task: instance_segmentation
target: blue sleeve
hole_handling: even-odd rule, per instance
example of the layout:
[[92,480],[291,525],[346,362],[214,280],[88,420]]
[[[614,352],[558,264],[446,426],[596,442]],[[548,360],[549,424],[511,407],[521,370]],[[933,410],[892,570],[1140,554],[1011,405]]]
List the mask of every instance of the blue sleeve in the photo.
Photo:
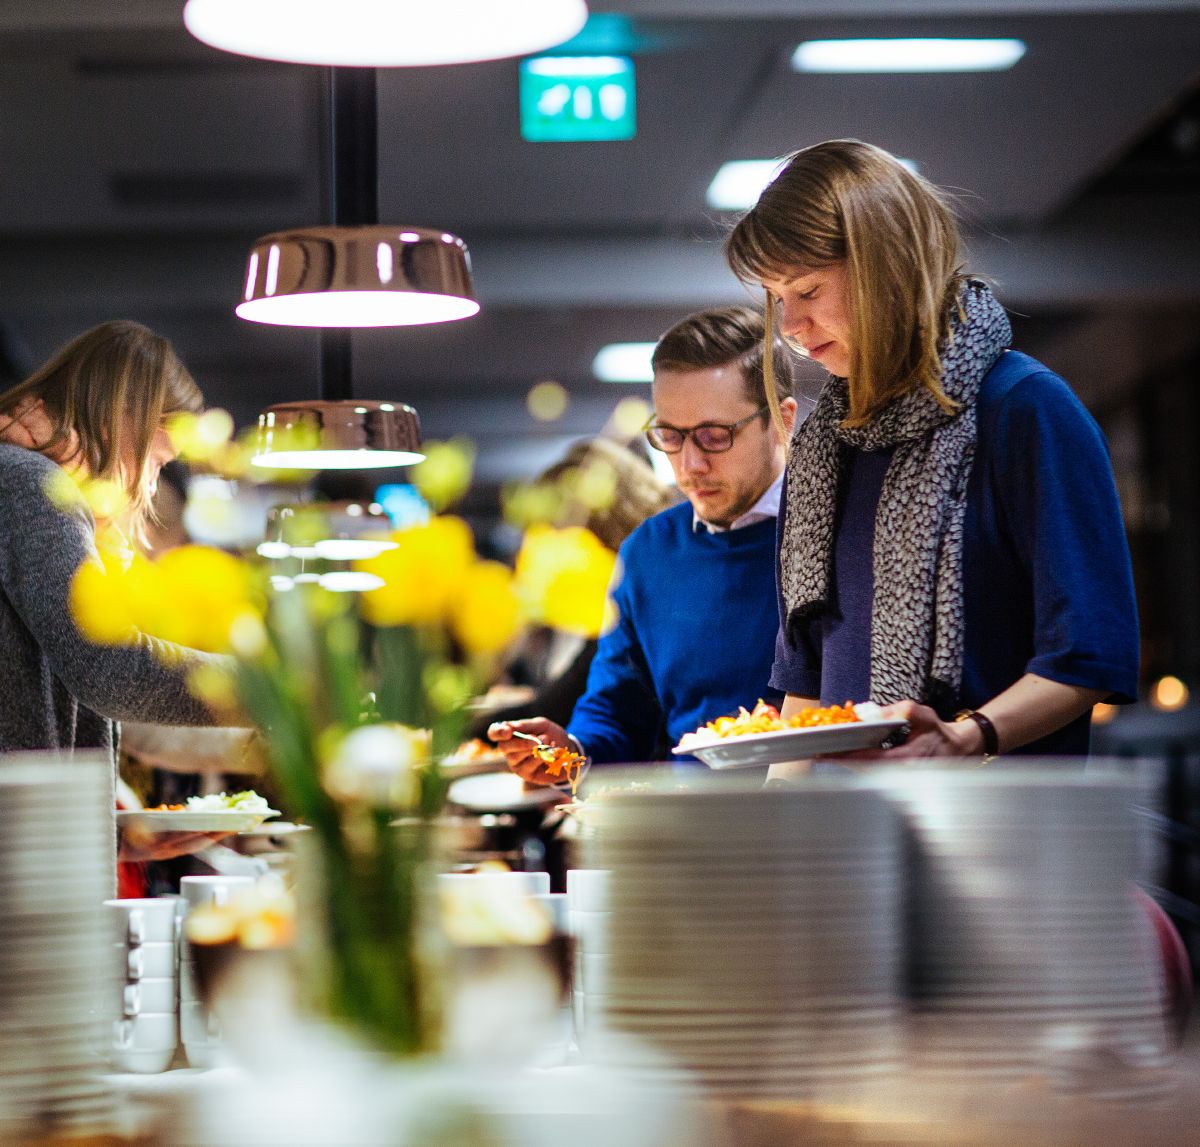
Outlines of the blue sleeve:
[[780,587],[779,568],[786,507],[786,494],[781,500],[776,529],[776,587],[780,625],[775,644],[775,655],[769,680],[770,687],[784,693],[807,698],[819,698],[821,694],[821,653],[819,640],[815,639],[813,630],[816,623],[811,621],[799,627],[799,632],[793,634],[795,645],[787,638],[786,611]]
[[601,637],[589,671],[586,690],[575,706],[568,729],[569,733],[578,738],[589,757],[596,763],[648,761],[653,758],[663,720],[663,714],[652,683],[644,651],[635,627],[629,572],[611,594],[619,614],[615,629]]
[[1063,381],[1050,372],[1040,372],[1017,383],[1003,401],[995,422],[994,466],[1004,523],[1031,581],[1035,627],[1034,652],[1026,671],[1065,684],[1108,691],[1118,703],[1136,700],[1139,664],[1139,634],[1130,556],[1107,445],[1097,424]]

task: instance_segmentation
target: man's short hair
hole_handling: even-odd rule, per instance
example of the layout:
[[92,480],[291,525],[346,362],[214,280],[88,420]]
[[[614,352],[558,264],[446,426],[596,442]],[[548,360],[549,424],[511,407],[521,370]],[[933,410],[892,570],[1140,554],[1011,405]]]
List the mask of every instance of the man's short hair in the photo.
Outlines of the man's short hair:
[[[652,357],[653,370],[685,371],[714,368],[734,364],[738,366],[745,380],[747,397],[757,405],[766,401],[763,365],[765,330],[763,314],[746,306],[728,306],[694,313],[673,326],[659,339]],[[780,338],[773,338],[773,363],[777,401],[793,396],[792,354]]]

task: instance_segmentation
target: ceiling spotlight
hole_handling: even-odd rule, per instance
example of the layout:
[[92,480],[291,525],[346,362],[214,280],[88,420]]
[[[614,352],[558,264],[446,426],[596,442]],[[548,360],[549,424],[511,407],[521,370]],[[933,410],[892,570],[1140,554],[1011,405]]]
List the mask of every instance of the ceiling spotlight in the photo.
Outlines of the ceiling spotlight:
[[182,17],[190,34],[212,47],[241,55],[287,62],[335,66],[380,67],[444,65],[524,55],[550,48],[576,35],[587,21],[586,0],[319,0],[188,0]]
[[813,73],[898,73],[993,71],[1009,69],[1021,59],[1027,47],[1018,39],[940,38],[887,38],[877,39],[817,40],[801,43],[792,55],[792,70]]

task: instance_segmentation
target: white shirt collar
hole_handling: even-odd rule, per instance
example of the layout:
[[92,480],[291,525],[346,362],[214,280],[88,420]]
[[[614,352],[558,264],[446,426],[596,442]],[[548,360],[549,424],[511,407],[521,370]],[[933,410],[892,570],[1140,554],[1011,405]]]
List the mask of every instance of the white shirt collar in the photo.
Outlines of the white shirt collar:
[[776,478],[760,497],[753,506],[727,526],[714,525],[703,520],[694,511],[693,516],[693,532],[702,526],[710,533],[721,533],[741,529],[767,519],[778,517],[784,477],[784,470]]

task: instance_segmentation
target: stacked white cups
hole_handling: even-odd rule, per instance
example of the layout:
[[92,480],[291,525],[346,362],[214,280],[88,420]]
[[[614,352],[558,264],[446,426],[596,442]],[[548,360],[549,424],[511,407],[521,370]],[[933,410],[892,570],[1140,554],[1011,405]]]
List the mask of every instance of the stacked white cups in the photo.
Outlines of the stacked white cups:
[[113,849],[111,763],[104,754],[78,754],[72,759],[48,753],[0,756],[0,994],[0,1142],[12,1142],[26,1135],[69,1134],[78,1129],[104,1127],[112,1120],[112,1098],[103,1081],[116,972],[113,948],[101,904],[112,891]]
[[[180,993],[179,998],[180,1031],[189,1064],[194,1067],[214,1067],[223,1061],[225,1048],[218,1020],[204,1005],[198,989],[195,963],[189,943],[184,933],[179,940]],[[189,912],[203,905],[223,905],[242,892],[248,891],[256,883],[251,876],[189,876],[181,879],[180,890]]]
[[129,1072],[150,1073],[165,1071],[172,1061],[178,1044],[177,914],[175,898],[157,899],[120,899],[104,901],[113,927],[117,956],[125,975],[120,987],[118,1018],[113,1023],[112,1060],[115,1067]]
[[585,1049],[596,1020],[596,1014],[608,992],[611,944],[610,932],[609,871],[599,869],[572,869],[567,872],[567,898],[568,930],[574,941],[573,1001],[576,1041],[581,1049]]

